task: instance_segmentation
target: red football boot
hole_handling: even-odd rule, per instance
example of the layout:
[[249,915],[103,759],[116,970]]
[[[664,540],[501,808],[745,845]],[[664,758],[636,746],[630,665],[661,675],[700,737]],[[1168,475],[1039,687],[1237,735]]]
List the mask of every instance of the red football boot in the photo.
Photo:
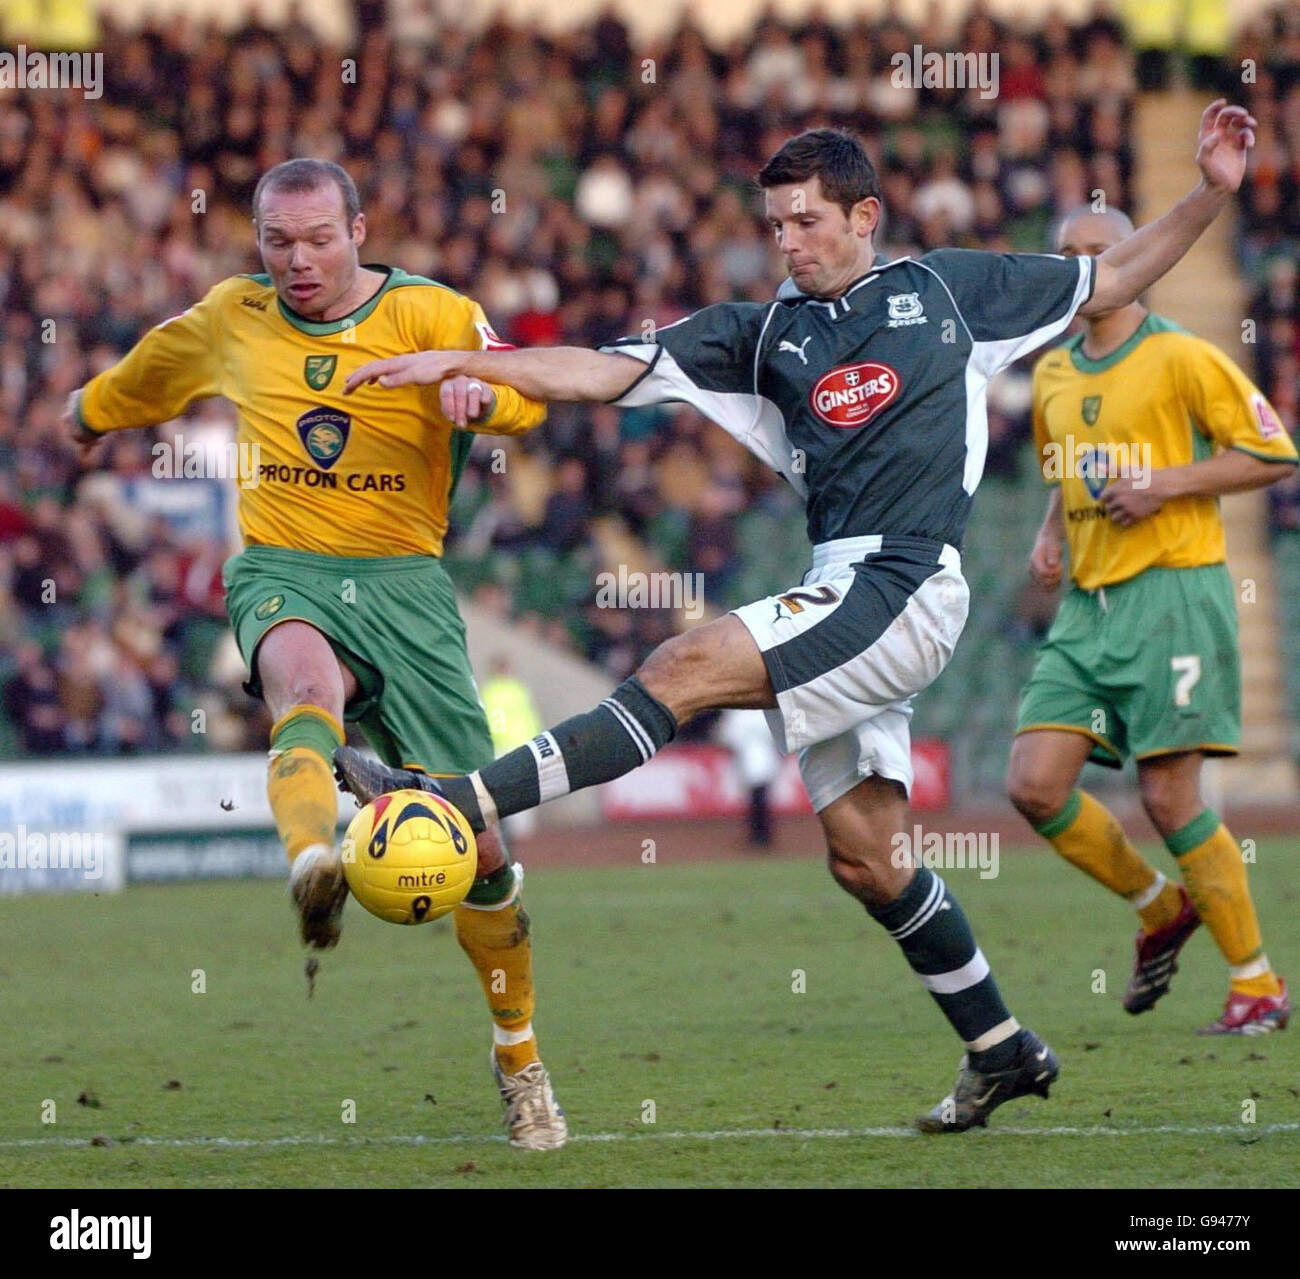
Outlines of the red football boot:
[[1123,1006],[1131,1015],[1148,1011],[1168,990],[1174,974],[1177,970],[1176,958],[1185,943],[1201,922],[1184,887],[1179,885],[1181,909],[1173,921],[1154,932],[1139,931],[1136,938],[1136,955],[1134,969],[1124,997]]
[[1290,1008],[1286,984],[1283,980],[1281,992],[1277,995],[1254,997],[1237,993],[1230,993],[1223,1015],[1218,1021],[1201,1029],[1200,1034],[1231,1034],[1257,1036],[1286,1028],[1289,1020]]

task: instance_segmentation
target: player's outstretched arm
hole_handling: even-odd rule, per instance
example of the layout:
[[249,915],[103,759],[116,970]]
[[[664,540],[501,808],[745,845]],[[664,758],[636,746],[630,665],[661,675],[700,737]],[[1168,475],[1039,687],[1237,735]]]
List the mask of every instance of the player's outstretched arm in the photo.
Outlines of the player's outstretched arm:
[[180,415],[195,401],[221,394],[219,345],[213,297],[218,285],[202,301],[145,333],[127,355],[70,395],[61,421],[82,448],[83,458],[88,458],[98,441],[108,432],[159,425]]
[[600,353],[576,346],[507,351],[425,351],[371,362],[358,368],[345,380],[345,394],[369,383],[392,388],[408,384],[433,384],[461,376],[512,387],[530,399],[541,401],[602,402],[618,399],[645,371],[645,363],[630,356]]
[[1102,313],[1129,304],[1179,261],[1238,189],[1244,177],[1247,155],[1255,140],[1253,130],[1257,122],[1243,107],[1229,105],[1222,98],[1208,105],[1201,120],[1196,161],[1203,177],[1195,189],[1162,217],[1144,227],[1096,258],[1094,294],[1079,312],[1085,315]]

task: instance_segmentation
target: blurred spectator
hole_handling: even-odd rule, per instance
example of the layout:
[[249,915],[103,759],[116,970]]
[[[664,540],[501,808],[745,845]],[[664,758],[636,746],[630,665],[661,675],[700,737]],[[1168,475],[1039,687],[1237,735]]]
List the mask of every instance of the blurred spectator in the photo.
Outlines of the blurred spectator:
[[5,684],[3,693],[5,714],[17,729],[20,749],[24,755],[40,756],[58,754],[67,747],[63,716],[54,672],[44,659],[39,646],[27,643],[20,646],[15,654],[16,671]]
[[[532,739],[542,731],[543,725],[531,692],[523,681],[513,674],[507,655],[499,654],[493,658],[489,677],[480,689],[481,702],[486,713],[495,753],[498,757]],[[508,835],[525,836],[532,833],[536,826],[537,810],[529,809],[507,818],[503,824]]]
[[1143,90],[1161,90],[1168,87],[1172,71],[1172,62],[1178,42],[1181,0],[1124,0],[1123,9],[1128,36],[1137,53],[1137,77]]
[[570,457],[561,461],[557,470],[555,489],[547,500],[543,521],[538,532],[538,543],[558,554],[566,554],[576,549],[584,543],[588,534],[588,522],[591,511],[591,503],[587,493],[587,468],[580,458]]
[[751,847],[769,848],[773,841],[769,795],[769,787],[780,771],[781,761],[763,712],[755,710],[727,710],[719,718],[716,731],[718,739],[733,754],[737,773],[748,798],[746,825],[747,840]]

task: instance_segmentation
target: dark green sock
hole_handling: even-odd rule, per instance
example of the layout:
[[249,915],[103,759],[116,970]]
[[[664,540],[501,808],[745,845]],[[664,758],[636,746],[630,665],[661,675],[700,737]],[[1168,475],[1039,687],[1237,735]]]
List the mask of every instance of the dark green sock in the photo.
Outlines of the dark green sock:
[[[618,778],[648,760],[676,734],[677,725],[672,713],[633,676],[591,711],[570,718],[478,771],[478,780],[494,801],[497,820],[569,793]],[[438,780],[447,797],[479,832],[487,826],[474,784],[468,776]]]
[[[890,933],[899,944],[908,961],[964,1043],[975,1043],[985,1034],[1011,1017],[962,909],[941,878],[922,866],[901,896],[883,908],[870,912]],[[1014,1034],[986,1051],[969,1052],[970,1064],[976,1070],[992,1071],[1010,1067],[1019,1050],[1019,1034]]]

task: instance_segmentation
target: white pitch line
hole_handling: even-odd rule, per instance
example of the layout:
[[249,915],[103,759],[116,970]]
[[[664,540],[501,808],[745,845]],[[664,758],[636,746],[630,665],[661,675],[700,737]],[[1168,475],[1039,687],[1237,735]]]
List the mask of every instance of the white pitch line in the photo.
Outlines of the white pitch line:
[[[372,1144],[430,1146],[505,1142],[505,1136],[497,1134],[467,1134],[436,1136],[403,1134],[369,1137],[362,1136],[334,1137],[315,1135],[266,1138],[206,1137],[165,1138],[147,1137],[110,1138],[113,1145],[165,1148],[261,1149],[301,1146],[363,1146]],[[804,1129],[782,1128],[699,1131],[577,1133],[570,1138],[571,1143],[639,1142],[648,1140],[671,1141],[717,1141],[779,1138],[803,1140],[870,1138],[919,1138],[923,1135],[911,1127]],[[1253,1140],[1265,1136],[1300,1132],[1300,1123],[1278,1123],[1257,1127],[1241,1124],[1195,1125],[1152,1125],[1128,1128],[1060,1126],[1048,1127],[1000,1127],[988,1131],[987,1138],[999,1135],[1026,1137],[1133,1137],[1157,1135],[1249,1135]],[[50,1137],[0,1140],[0,1149],[76,1148],[89,1146],[91,1138]]]

